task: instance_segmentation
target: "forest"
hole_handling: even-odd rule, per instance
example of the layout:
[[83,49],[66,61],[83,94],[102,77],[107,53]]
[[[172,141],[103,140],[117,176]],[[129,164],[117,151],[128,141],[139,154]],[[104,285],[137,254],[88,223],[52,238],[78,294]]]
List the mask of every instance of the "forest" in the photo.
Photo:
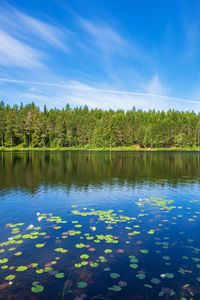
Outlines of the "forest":
[[51,147],[82,147],[86,148],[122,147],[135,145],[140,148],[191,147],[199,146],[200,126],[200,113],[185,111],[186,112],[172,110],[164,111],[148,110],[150,111],[137,110],[133,107],[131,110],[125,111],[120,109],[116,111],[112,110],[90,109],[87,106],[71,108],[68,103],[64,109],[47,109],[46,104],[42,110],[33,103],[26,105],[19,105],[10,106],[0,101],[0,147],[12,147],[16,146],[36,148]]

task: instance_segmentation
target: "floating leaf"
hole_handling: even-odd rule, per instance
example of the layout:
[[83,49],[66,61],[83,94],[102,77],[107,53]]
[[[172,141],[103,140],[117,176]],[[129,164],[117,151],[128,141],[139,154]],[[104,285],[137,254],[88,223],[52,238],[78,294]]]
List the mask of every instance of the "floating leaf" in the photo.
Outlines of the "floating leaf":
[[58,273],[54,276],[57,278],[64,278],[65,274],[63,273]]
[[137,278],[142,280],[143,278],[144,280],[146,276],[144,275],[146,274],[140,273],[136,275],[136,279]]
[[96,263],[91,263],[90,266],[93,267],[98,267],[98,263],[94,262]]
[[103,271],[109,272],[111,269],[109,267],[107,267],[103,269],[105,270]]
[[76,244],[75,247],[78,248],[84,248],[84,244],[80,243],[81,244]]
[[156,278],[152,278],[151,281],[151,282],[155,284],[159,284],[161,281],[160,280]]
[[8,259],[6,258],[2,258],[4,259],[0,259],[0,264],[4,264],[4,263],[8,262]]
[[75,268],[79,268],[83,265],[81,263],[77,263],[73,266],[77,267]]
[[37,248],[41,248],[45,246],[45,243],[41,244],[36,244],[35,247]]
[[16,271],[21,271],[19,272],[24,271],[28,269],[26,266],[20,266],[18,267],[17,267]]
[[116,285],[113,286],[109,288],[108,289],[112,291],[118,292],[122,290],[122,288],[120,286]]
[[7,269],[8,267],[8,265],[3,265],[5,266],[1,266],[1,269]]
[[163,259],[166,260],[170,260],[170,257],[168,256],[163,256]]
[[43,292],[44,288],[42,285],[35,285],[37,286],[33,286],[31,289],[31,291],[35,293],[39,293]]
[[9,276],[5,277],[5,280],[12,281],[15,277],[15,275],[7,275]]
[[77,285],[78,288],[83,288],[87,287],[88,284],[85,282],[78,282]]
[[68,251],[68,250],[61,248],[58,248],[54,249],[54,251],[63,253],[67,253]]
[[112,253],[112,250],[110,249],[105,249],[104,252],[107,253]]
[[146,254],[150,253],[149,252],[147,249],[143,249],[139,251],[141,251],[141,253]]
[[85,259],[89,258],[89,255],[85,254],[83,254],[79,257],[82,259]]
[[110,277],[114,279],[118,279],[120,276],[120,274],[116,273],[112,273],[111,272]]
[[175,277],[174,276],[172,273],[166,273],[165,275],[166,277],[171,279]]
[[22,255],[22,252],[17,252],[13,255],[18,256]]
[[130,267],[134,269],[138,268],[138,265],[136,264],[130,264]]

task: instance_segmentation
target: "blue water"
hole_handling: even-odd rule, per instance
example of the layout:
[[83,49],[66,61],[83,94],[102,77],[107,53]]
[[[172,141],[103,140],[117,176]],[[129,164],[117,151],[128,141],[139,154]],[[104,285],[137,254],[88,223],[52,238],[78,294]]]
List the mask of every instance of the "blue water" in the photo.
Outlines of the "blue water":
[[[200,298],[200,243],[199,234],[200,230],[199,167],[199,154],[172,154],[162,153],[156,154],[112,153],[87,153],[83,152],[61,153],[26,153],[3,153],[0,165],[0,253],[0,299],[79,299],[168,299],[195,300]],[[102,221],[97,212],[105,213],[112,210]],[[111,234],[111,242],[106,243],[104,237]],[[33,239],[23,236],[34,233],[37,238]],[[58,247],[69,251],[65,253],[55,251]],[[70,230],[81,231],[77,234],[70,236]],[[56,223],[51,216],[57,216],[61,222]],[[83,260],[79,257],[86,253],[89,257]],[[23,241],[19,244],[12,244],[13,236],[15,241]],[[18,228],[18,233],[12,232],[13,228]],[[24,266],[25,270],[19,271],[19,266]],[[83,248],[77,248],[76,244],[82,244]],[[113,251],[105,254],[106,248]],[[87,264],[79,266],[85,260]],[[103,240],[97,238],[103,235]],[[88,235],[94,239],[87,239]],[[39,265],[32,266],[33,262]],[[11,244],[5,244],[9,240]],[[14,254],[21,252],[19,256]],[[103,262],[99,257],[103,256]],[[9,260],[4,262],[4,258]]]

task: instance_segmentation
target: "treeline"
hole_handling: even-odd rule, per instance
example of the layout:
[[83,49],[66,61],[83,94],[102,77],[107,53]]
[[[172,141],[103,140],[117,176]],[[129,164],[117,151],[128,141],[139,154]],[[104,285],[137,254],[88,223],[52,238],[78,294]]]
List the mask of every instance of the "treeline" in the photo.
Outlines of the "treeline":
[[183,112],[171,110],[167,111],[157,111],[153,110],[145,111],[133,109],[126,111],[120,110],[114,111],[112,110],[104,111],[98,108],[89,110],[87,106],[72,108],[68,105],[62,110],[56,109],[47,110],[46,105],[42,111],[34,103],[23,106],[23,103],[19,106],[15,105],[12,107],[3,103],[5,102],[0,102],[0,145],[6,147],[11,147],[21,145],[24,147],[74,147],[119,147],[137,145],[140,147],[166,147],[177,146],[182,147],[186,146],[190,147],[199,145],[200,127],[200,113],[188,112]]

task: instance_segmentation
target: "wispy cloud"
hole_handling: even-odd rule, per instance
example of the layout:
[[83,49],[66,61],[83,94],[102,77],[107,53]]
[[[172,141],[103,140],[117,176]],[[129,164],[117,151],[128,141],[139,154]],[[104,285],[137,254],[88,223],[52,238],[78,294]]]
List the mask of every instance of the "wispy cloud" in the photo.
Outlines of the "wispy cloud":
[[157,74],[153,76],[147,83],[143,84],[143,87],[146,92],[150,94],[165,95],[166,97],[169,92],[169,88],[165,86],[167,85],[162,83],[158,74]]
[[141,108],[145,110],[150,109],[154,109],[160,110],[164,109],[166,110],[171,108],[178,109],[181,105],[183,110],[187,110],[189,105],[190,109],[197,110],[200,108],[200,103],[198,100],[164,96],[165,95],[147,93],[143,92],[125,91],[95,88],[80,82],[70,81],[66,83],[37,82],[31,81],[26,81],[4,78],[0,78],[0,82],[4,82],[22,85],[27,85],[31,87],[41,87],[48,88],[48,90],[38,92],[37,94],[34,90],[19,94],[21,100],[26,99],[34,100],[40,104],[42,103],[60,107],[65,105],[68,101],[72,105],[88,105],[88,107],[93,108],[98,107],[104,109],[108,109],[110,108],[115,109],[121,108],[126,110],[130,109],[134,106],[137,108]]
[[15,66],[23,68],[26,67],[36,67],[44,65],[44,59],[49,56],[49,53],[45,53],[46,49],[42,46],[41,41],[44,45],[47,44],[57,49],[59,49],[65,52],[69,52],[66,40],[66,36],[69,31],[61,29],[53,25],[28,15],[21,12],[12,6],[7,4],[3,6],[1,3],[0,8],[0,65],[5,66]]
[[90,35],[91,39],[91,44],[95,45],[97,47],[106,55],[112,54],[115,53],[124,54],[124,48],[126,44],[126,42],[122,36],[119,33],[109,26],[105,24],[101,23],[94,23],[90,21],[80,18],[79,17],[79,22],[82,28],[83,29]]
[[26,30],[30,32],[34,35],[38,37],[46,42],[52,46],[66,52],[70,51],[69,50],[66,43],[65,38],[63,31],[65,32],[65,34],[70,31],[64,30],[62,31],[62,30],[50,24],[44,22],[35,18],[29,16],[13,8],[12,11],[12,18],[14,17],[15,20],[25,26]]
[[40,61],[41,57],[41,53],[40,52],[33,49],[24,43],[21,42],[14,38],[10,35],[0,29],[0,65],[7,66],[14,66],[30,68],[35,67],[40,67],[43,65]]

